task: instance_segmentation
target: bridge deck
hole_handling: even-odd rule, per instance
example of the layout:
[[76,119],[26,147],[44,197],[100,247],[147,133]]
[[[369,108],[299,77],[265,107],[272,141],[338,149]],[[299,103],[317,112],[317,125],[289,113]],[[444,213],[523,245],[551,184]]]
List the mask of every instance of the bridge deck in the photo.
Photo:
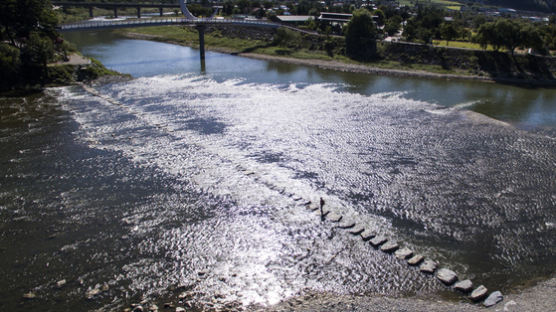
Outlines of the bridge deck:
[[183,18],[168,18],[166,19],[153,19],[135,20],[113,21],[84,22],[61,25],[59,28],[60,31],[74,31],[83,30],[106,29],[122,28],[141,27],[153,26],[174,25],[224,25],[234,25],[277,28],[283,26],[275,23],[268,22],[237,19],[224,19],[202,18],[193,19]]

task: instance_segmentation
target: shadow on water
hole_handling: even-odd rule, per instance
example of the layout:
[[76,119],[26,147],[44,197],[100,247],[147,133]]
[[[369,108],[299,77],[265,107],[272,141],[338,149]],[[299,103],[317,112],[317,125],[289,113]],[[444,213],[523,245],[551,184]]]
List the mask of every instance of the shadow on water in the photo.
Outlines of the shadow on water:
[[225,132],[226,126],[224,123],[220,122],[215,118],[205,118],[198,117],[191,119],[187,120],[187,122],[183,129],[186,129],[196,131],[201,134],[208,135],[217,134],[221,134]]

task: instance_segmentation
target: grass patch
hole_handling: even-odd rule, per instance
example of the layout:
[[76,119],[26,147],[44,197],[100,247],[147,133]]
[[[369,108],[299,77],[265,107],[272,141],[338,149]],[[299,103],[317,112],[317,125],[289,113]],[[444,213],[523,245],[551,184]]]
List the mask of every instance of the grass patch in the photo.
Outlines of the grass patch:
[[[458,48],[462,48],[478,50],[483,50],[483,49],[479,44],[471,42],[465,41],[448,41],[448,43],[444,40],[433,40],[433,45],[438,46],[449,47]],[[490,51],[494,51],[494,48],[490,45],[488,46],[487,46],[486,50]]]
[[[197,47],[199,43],[199,38],[197,30],[191,27],[179,26],[155,26],[157,27],[133,28],[115,31],[125,34],[129,34],[130,33],[151,36],[150,39],[165,42],[177,43],[177,44]],[[239,53],[246,50],[253,50],[260,46],[263,46],[267,44],[265,41],[226,37],[221,35],[219,31],[215,31],[211,33],[205,33],[205,45],[207,49],[214,48],[224,49],[230,52]]]

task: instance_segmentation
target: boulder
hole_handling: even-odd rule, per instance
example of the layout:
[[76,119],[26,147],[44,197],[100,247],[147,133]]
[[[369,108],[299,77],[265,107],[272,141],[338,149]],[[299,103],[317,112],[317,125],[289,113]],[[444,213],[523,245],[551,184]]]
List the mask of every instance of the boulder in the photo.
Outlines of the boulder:
[[498,303],[503,300],[503,296],[501,292],[500,291],[496,291],[494,292],[493,292],[487,297],[483,303],[483,304],[485,307],[489,307],[494,305]]
[[473,284],[469,279],[468,279],[461,281],[457,282],[454,286],[455,289],[464,292],[468,292],[472,290]]
[[340,222],[342,220],[342,216],[335,213],[330,213],[326,215],[326,219],[327,219],[332,222]]
[[133,312],[143,312],[144,310],[142,306],[140,305],[138,305],[134,307],[132,311]]
[[408,264],[413,266],[418,265],[422,260],[423,262],[424,257],[422,255],[416,254],[418,255],[415,255],[408,260]]
[[360,235],[364,241],[370,240],[372,238],[376,236],[375,232],[368,229],[365,229]]
[[396,242],[390,241],[388,241],[380,247],[380,250],[384,252],[390,253],[393,252],[399,248],[399,246]]
[[181,307],[176,307],[175,312],[185,312],[185,309]]
[[66,284],[66,280],[64,279],[61,280],[56,282],[56,284],[57,288],[61,288],[62,287]]
[[36,298],[36,294],[32,292],[27,292],[29,293],[25,293],[23,296],[24,299],[28,300]]
[[426,259],[421,265],[420,268],[419,268],[421,272],[431,274],[436,270],[437,265],[434,261]]
[[354,227],[355,226],[355,222],[351,220],[346,218],[342,218],[339,223],[338,226],[340,228],[345,229],[349,229]]
[[488,290],[485,286],[481,285],[475,289],[470,295],[469,298],[474,301],[477,301],[485,297],[488,291]]
[[363,226],[359,225],[357,225],[355,226],[349,230],[349,233],[354,235],[358,235],[364,231],[365,230]]
[[454,284],[453,283],[457,280],[457,276],[455,272],[451,270],[444,268],[442,268],[438,270],[437,274],[437,278],[445,284],[448,285]]
[[403,247],[403,248],[396,250],[395,254],[396,258],[401,259],[401,260],[405,259],[409,257],[413,254],[412,250],[406,247]]
[[377,247],[381,245],[386,242],[387,242],[387,239],[385,237],[381,236],[377,236],[370,240],[370,244],[375,247]]
[[311,210],[312,211],[318,210],[321,207],[316,203],[311,203],[308,205],[306,205],[307,209]]
[[87,299],[92,299],[92,298],[102,292],[101,291],[99,288],[95,288],[93,289],[92,289],[86,292],[86,295]]

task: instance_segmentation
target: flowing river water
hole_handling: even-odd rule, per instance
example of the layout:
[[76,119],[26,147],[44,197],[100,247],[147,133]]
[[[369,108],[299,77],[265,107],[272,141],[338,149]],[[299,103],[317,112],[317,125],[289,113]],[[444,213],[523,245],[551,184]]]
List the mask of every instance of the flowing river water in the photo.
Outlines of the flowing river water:
[[[220,301],[237,305],[270,305],[303,292],[325,292],[354,295],[437,296],[448,290],[434,278],[375,248],[304,208],[304,201],[324,198],[331,209],[413,249],[492,290],[512,291],[516,285],[553,274],[556,267],[556,91],[519,88],[495,84],[384,77],[330,71],[208,52],[206,69],[201,71],[196,50],[168,44],[119,38],[109,32],[68,34],[84,54],[94,56],[110,68],[134,75],[134,80],[93,87],[92,93],[78,86],[49,89],[45,95],[22,98],[2,98],[0,128],[0,274],[0,307],[7,311],[35,309],[50,310],[119,309],[143,298],[172,298],[185,288],[196,302]],[[38,298],[23,301],[22,295],[31,290]],[[65,278],[63,287],[55,283]]]

